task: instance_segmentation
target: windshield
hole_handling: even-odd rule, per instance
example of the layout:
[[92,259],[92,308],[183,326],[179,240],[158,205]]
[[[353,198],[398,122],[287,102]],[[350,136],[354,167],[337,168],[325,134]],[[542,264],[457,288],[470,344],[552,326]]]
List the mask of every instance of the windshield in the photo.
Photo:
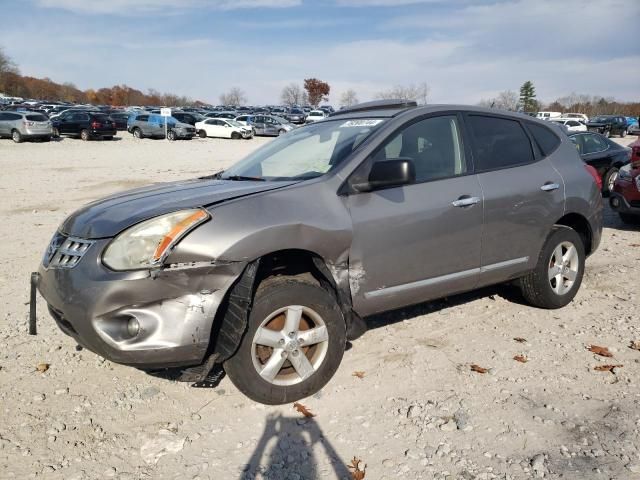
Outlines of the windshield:
[[273,120],[280,124],[287,124],[288,122],[287,120],[280,117],[274,116],[273,115]]
[[384,119],[367,119],[347,120],[341,119],[314,124],[289,132],[254,152],[224,172],[220,178],[270,180],[300,180],[318,177],[332,170],[342,162],[368,137],[383,124]]
[[235,127],[242,127],[242,125],[238,122],[234,120],[228,120],[227,123]]
[[323,116],[325,115],[321,112],[314,111],[310,112],[309,116]]

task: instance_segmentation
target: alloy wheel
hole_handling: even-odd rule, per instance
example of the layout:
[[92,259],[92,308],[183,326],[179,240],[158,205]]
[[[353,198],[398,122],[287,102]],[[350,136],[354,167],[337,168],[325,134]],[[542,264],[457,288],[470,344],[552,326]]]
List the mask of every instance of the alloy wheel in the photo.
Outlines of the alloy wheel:
[[289,386],[297,384],[309,378],[320,368],[324,361],[329,347],[329,334],[325,323],[321,316],[309,307],[297,305],[292,305],[279,309],[272,313],[261,323],[253,337],[251,350],[253,365],[260,376],[266,381],[274,385]]
[[577,277],[580,265],[578,252],[574,244],[568,241],[564,241],[557,246],[554,250],[549,261],[548,274],[548,279],[553,292],[559,295],[563,295],[571,290]]

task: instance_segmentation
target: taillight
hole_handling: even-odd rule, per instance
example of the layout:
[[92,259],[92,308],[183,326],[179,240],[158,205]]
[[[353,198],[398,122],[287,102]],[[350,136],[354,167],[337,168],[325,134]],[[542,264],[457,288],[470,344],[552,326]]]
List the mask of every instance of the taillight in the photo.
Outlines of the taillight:
[[584,166],[586,170],[590,173],[598,187],[598,189],[602,189],[602,179],[599,174],[597,170],[593,167],[589,165],[585,164]]
[[99,122],[95,121],[91,123],[91,127],[94,129],[96,129],[102,127],[102,124]]

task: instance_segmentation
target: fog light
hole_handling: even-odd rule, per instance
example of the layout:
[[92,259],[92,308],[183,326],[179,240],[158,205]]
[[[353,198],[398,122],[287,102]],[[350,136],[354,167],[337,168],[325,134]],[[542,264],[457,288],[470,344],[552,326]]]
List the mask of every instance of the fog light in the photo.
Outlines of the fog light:
[[127,332],[131,338],[137,336],[140,330],[140,326],[138,320],[135,318],[130,318],[127,323]]
[[617,208],[620,206],[620,202],[618,198],[616,197],[615,197],[611,199],[611,203],[612,207]]

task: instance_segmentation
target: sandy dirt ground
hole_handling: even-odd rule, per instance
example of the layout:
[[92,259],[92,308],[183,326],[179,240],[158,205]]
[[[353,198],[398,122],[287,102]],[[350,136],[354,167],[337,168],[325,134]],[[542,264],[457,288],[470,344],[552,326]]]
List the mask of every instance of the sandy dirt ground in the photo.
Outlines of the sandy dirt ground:
[[[355,456],[366,466],[366,479],[627,479],[640,478],[640,352],[628,346],[640,337],[640,227],[625,227],[609,209],[601,247],[588,261],[584,283],[574,302],[560,311],[543,311],[524,306],[513,288],[495,287],[370,318],[370,330],[350,347],[336,376],[321,392],[301,402],[317,416],[307,420],[290,405],[268,407],[254,403],[239,393],[226,377],[208,389],[153,376],[105,360],[86,350],[76,351],[74,342],[57,329],[40,298],[37,337],[27,336],[29,271],[35,271],[51,236],[64,217],[84,203],[116,191],[155,182],[188,178],[220,170],[269,139],[242,141],[198,139],[189,142],[135,141],[125,132],[117,142],[84,142],[70,138],[58,142],[17,144],[0,139],[1,197],[0,314],[0,478],[67,479],[280,479],[351,478],[350,463]],[[609,347],[613,358],[599,357],[586,349],[591,344]],[[604,364],[622,365],[612,373],[593,370]],[[470,371],[471,363],[490,369],[483,374]],[[527,364],[513,360],[515,355],[527,356]],[[50,364],[44,373],[37,370],[40,363]]]

